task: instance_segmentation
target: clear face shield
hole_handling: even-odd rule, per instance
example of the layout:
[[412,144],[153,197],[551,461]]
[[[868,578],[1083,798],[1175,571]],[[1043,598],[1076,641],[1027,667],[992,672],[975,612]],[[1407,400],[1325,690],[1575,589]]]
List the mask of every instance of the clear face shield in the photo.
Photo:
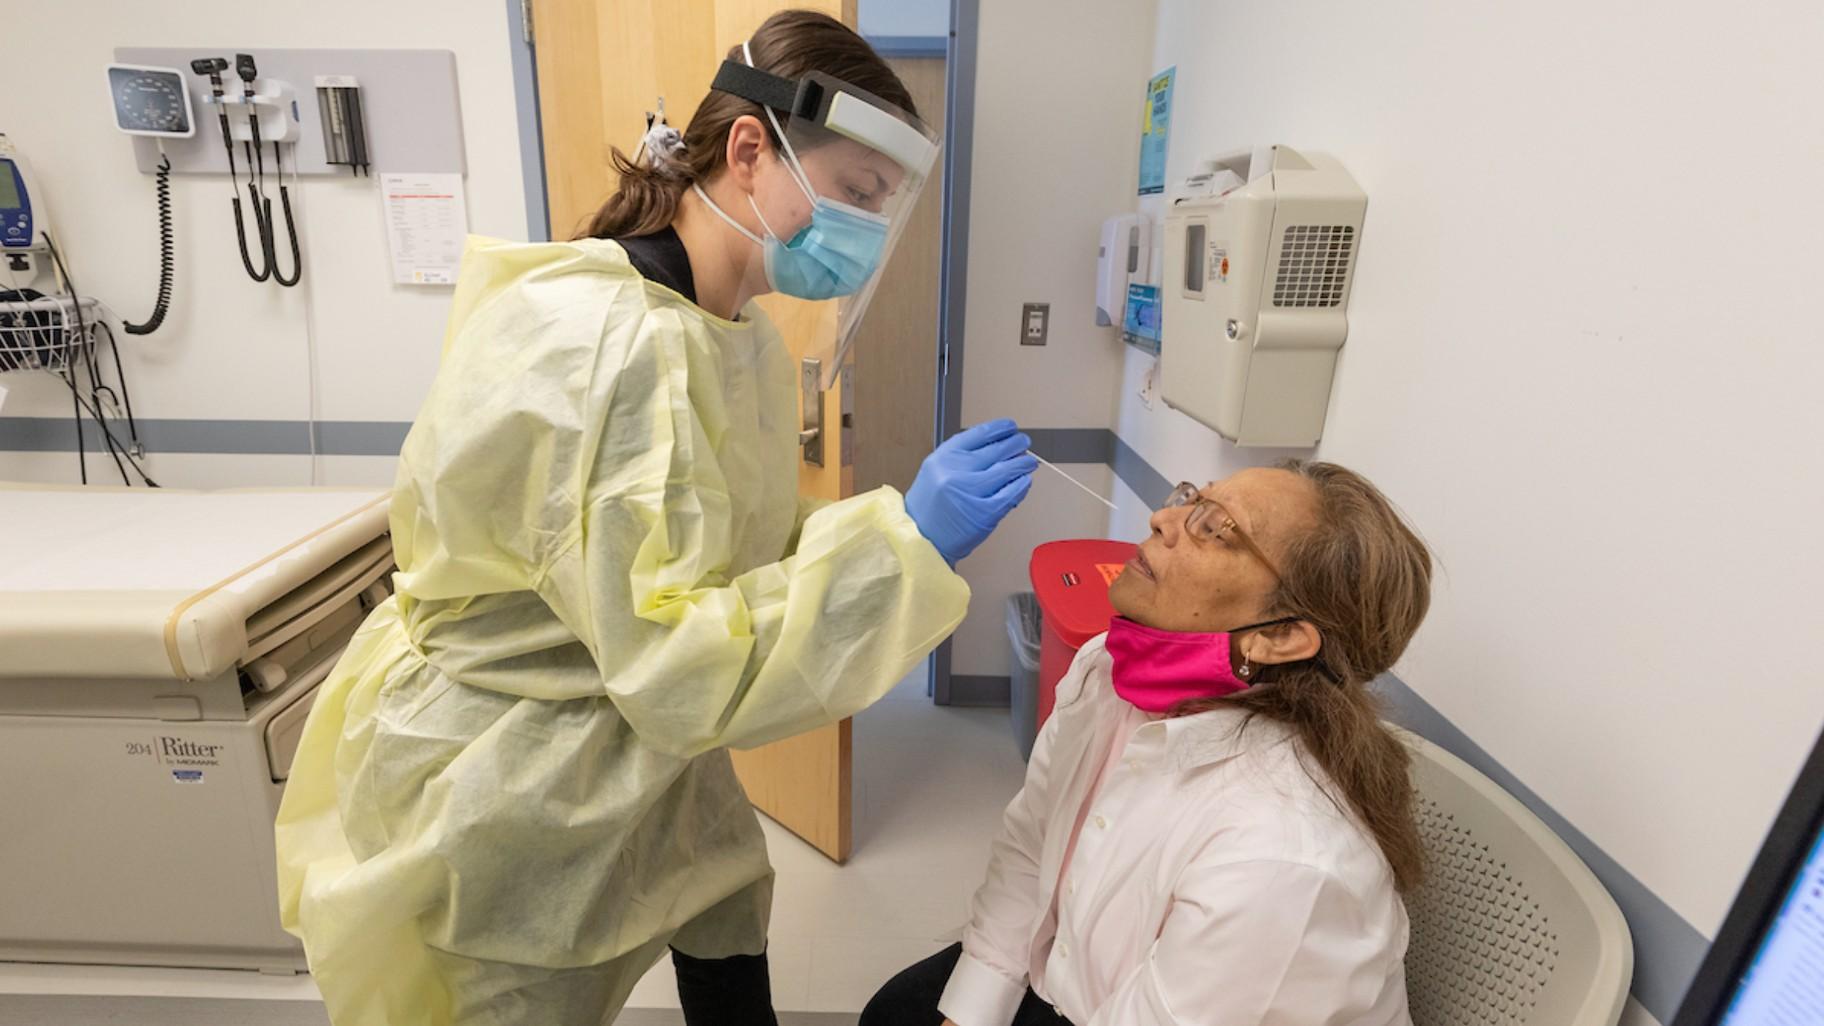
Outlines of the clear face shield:
[[911,113],[831,76],[814,72],[794,82],[730,60],[723,64],[712,87],[761,103],[781,147],[778,155],[786,171],[752,199],[754,212],[766,233],[761,243],[768,283],[774,291],[811,300],[837,299],[836,327],[832,338],[821,339],[809,354],[822,362],[823,388],[832,387],[888,259],[906,225],[939,153],[938,138]]

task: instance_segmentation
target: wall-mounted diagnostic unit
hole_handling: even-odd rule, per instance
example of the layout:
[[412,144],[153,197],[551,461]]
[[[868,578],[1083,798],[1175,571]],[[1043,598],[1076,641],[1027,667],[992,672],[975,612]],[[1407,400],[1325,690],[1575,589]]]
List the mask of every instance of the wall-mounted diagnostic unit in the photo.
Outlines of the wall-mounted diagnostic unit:
[[187,79],[179,69],[125,64],[112,64],[106,69],[117,126],[122,133],[161,138],[190,138],[196,130]]
[[1242,446],[1310,447],[1321,438],[1338,352],[1347,334],[1346,312],[1368,198],[1337,160],[1277,145],[1254,156],[1247,183],[1227,190],[1182,196],[1168,209],[1165,224],[1162,312],[1161,395],[1167,403]]
[[23,160],[4,135],[0,135],[0,252],[6,253],[13,272],[28,271],[31,266],[26,251],[37,249],[40,244],[41,218],[34,210],[35,197],[28,181],[29,175]]
[[128,334],[143,335],[156,331],[163,323],[169,311],[175,281],[175,235],[170,188],[171,164],[163,152],[164,140],[190,139],[197,131],[187,78],[178,68],[135,64],[113,63],[106,69],[117,129],[126,135],[155,138],[161,154],[155,183],[161,253],[159,286],[152,315],[142,323],[125,322],[122,326]]

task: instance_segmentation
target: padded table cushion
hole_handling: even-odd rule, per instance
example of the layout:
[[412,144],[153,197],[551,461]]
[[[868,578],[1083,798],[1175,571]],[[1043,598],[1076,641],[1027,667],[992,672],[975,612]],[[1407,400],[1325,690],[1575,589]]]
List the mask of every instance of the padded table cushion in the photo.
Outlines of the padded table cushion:
[[388,493],[369,489],[302,489],[211,492],[0,485],[0,677],[169,677],[181,680],[207,680],[231,669],[247,649],[247,618],[386,532]]

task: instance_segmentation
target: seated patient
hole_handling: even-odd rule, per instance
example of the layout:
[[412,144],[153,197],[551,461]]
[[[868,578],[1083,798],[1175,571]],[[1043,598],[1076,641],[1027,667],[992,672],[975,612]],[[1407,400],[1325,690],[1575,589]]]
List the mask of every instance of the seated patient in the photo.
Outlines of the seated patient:
[[1381,723],[1366,684],[1396,661],[1427,612],[1432,564],[1425,546],[1369,481],[1333,464],[1291,461],[1275,469],[1250,469],[1202,490],[1182,484],[1151,521],[1152,534],[1109,592],[1119,616],[1105,636],[1087,643],[1058,688],[1057,707],[1037,742],[1023,789],[1010,806],[962,943],[900,973],[869,1002],[861,1026],[1057,1026],[1409,1025],[1403,970],[1409,925],[1400,895],[1418,883],[1423,855],[1411,809],[1407,753]]

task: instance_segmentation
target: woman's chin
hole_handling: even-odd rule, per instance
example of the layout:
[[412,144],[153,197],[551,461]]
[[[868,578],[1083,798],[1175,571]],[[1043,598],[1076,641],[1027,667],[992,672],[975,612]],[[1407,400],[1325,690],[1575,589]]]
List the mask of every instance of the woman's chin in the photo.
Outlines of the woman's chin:
[[1117,615],[1140,623],[1144,616],[1144,604],[1139,594],[1148,583],[1131,572],[1125,573],[1112,584],[1109,591],[1109,600]]

